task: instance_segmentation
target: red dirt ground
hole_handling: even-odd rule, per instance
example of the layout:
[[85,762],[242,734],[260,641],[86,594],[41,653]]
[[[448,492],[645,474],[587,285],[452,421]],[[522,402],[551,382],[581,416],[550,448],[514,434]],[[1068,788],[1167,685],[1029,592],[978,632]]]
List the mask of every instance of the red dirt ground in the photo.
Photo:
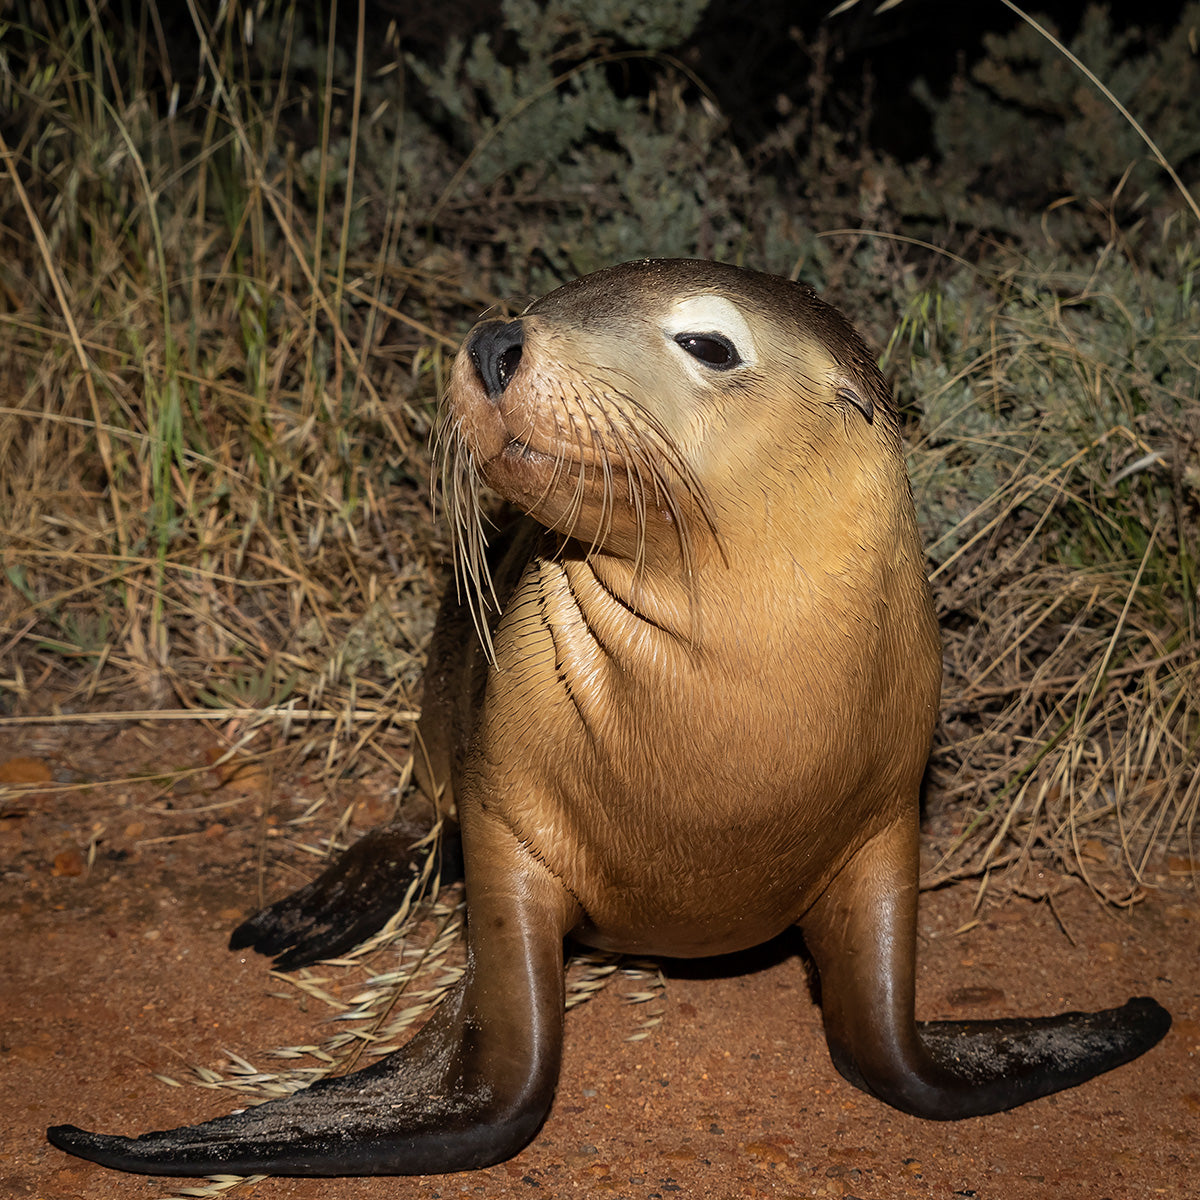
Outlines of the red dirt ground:
[[[919,1011],[923,1017],[1001,1016],[1109,1006],[1137,994],[1153,994],[1176,1019],[1166,1040],[1141,1060],[1074,1090],[995,1116],[949,1124],[926,1123],[897,1113],[850,1088],[830,1065],[802,962],[786,938],[752,954],[700,963],[667,964],[663,1021],[643,1041],[626,1040],[646,1015],[611,986],[568,1016],[564,1065],[555,1107],[539,1137],[513,1161],[485,1171],[416,1179],[266,1180],[225,1194],[259,1200],[486,1196],[491,1200],[598,1196],[639,1200],[819,1197],[1127,1200],[1200,1195],[1200,907],[1194,875],[1164,876],[1129,913],[1103,909],[1077,884],[1047,905],[1018,901],[988,911],[970,928],[974,886],[957,886],[922,897]],[[167,1088],[151,1072],[182,1075],[188,1063],[220,1064],[225,1048],[246,1054],[320,1037],[316,1014],[277,996],[264,959],[225,949],[230,928],[258,903],[260,881],[271,898],[297,885],[296,869],[270,855],[264,882],[259,869],[264,793],[287,797],[308,787],[302,775],[228,783],[203,770],[184,782],[19,791],[0,803],[0,1198],[141,1200],[203,1183],[121,1175],[69,1157],[44,1142],[45,1125],[62,1121],[128,1133],[194,1121],[238,1106],[231,1098],[192,1087]],[[0,728],[0,766],[20,756],[45,764],[58,784],[94,783],[137,772],[203,765],[216,736],[193,725]],[[367,818],[377,819],[389,781],[381,777],[344,785]]]

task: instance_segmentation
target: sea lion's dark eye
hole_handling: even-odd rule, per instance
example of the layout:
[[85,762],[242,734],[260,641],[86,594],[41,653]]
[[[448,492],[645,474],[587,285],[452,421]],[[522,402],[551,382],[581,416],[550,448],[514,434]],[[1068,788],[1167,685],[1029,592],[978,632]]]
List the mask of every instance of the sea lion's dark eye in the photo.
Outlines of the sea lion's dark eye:
[[675,336],[674,340],[683,350],[696,359],[717,370],[727,370],[739,365],[742,361],[733,343],[721,334],[713,333],[697,334],[684,333]]

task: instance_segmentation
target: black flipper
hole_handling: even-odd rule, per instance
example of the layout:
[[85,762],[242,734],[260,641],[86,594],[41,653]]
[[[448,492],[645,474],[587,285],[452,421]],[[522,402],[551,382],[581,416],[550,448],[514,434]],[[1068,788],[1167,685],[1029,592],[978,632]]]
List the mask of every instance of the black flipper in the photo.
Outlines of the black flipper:
[[860,849],[802,921],[803,934],[819,970],[823,1017],[832,1060],[845,1079],[896,1108],[927,1119],[957,1119],[1005,1110],[1082,1082],[1134,1059],[1159,1042],[1171,1026],[1170,1014],[1151,998],[1135,998],[1120,1007],[1093,1013],[1070,1012],[1051,1017],[961,1022],[916,1022],[914,1018],[914,975],[917,893],[916,822],[895,825]]
[[233,931],[229,944],[233,951],[250,947],[263,954],[276,956],[274,966],[286,971],[341,954],[379,930],[401,906],[413,882],[423,873],[429,854],[436,855],[429,878],[439,875],[443,884],[461,879],[463,871],[461,840],[457,824],[444,819],[439,836],[432,844],[422,844],[429,831],[405,820],[368,832],[310,883],[250,917]]
[[[201,1124],[129,1138],[88,1132],[69,1125],[51,1127],[46,1136],[58,1148],[108,1167],[133,1172],[164,1175],[257,1174],[324,1176],[433,1173],[484,1166],[514,1154],[535,1134],[549,1106],[554,1078],[500,1101],[484,1079],[447,1077],[463,1048],[455,1039],[461,1032],[462,991],[448,998],[433,1020],[405,1048],[354,1074],[320,1081],[295,1094]],[[471,1087],[467,1096],[456,1090],[456,1082]],[[545,1064],[555,1076],[556,1064]]]
[[46,1136],[58,1148],[110,1167],[149,1174],[186,1175],[262,1173],[318,1176],[439,1173],[485,1166],[513,1155],[535,1135],[552,1102],[560,1063],[563,1022],[563,934],[577,920],[578,904],[549,872],[518,845],[510,833],[497,826],[487,830],[472,855],[481,864],[467,881],[472,915],[468,931],[468,964],[463,978],[436,1013],[405,1047],[355,1074],[321,1081],[290,1096],[202,1124],[130,1138],[92,1133],[67,1125],[50,1128]]
[[[1171,1025],[1171,1015],[1151,997],[1137,997],[1118,1007],[1095,1012],[1068,1012],[1049,1017],[980,1021],[918,1022],[918,1035],[933,1059],[942,1064],[953,1064],[956,1077],[989,1087],[1001,1110],[1073,1086],[1139,1057],[1164,1037]],[[1011,1102],[1003,1102],[1003,1084],[1012,1083]]]

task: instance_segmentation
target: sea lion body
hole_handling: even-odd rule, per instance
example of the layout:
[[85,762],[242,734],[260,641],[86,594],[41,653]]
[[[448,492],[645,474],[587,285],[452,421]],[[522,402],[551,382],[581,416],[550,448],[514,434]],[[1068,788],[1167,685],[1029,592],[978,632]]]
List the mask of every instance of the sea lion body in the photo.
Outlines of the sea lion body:
[[[833,1061],[849,1081],[905,1111],[939,1120],[996,1111],[1076,1083],[1139,1055],[1164,1034],[1170,1019],[1153,1001],[1035,1020],[917,1025],[914,1015],[918,789],[939,702],[940,646],[891,397],[862,341],[841,315],[799,284],[718,264],[678,260],[629,263],[574,282],[535,303],[516,320],[481,322],[456,359],[443,419],[444,493],[457,538],[463,599],[447,595],[431,648],[416,770],[423,790],[460,823],[469,915],[465,979],[410,1044],[367,1069],[213,1123],[129,1139],[56,1127],[55,1144],[116,1167],[173,1174],[262,1171],[298,1174],[423,1173],[483,1165],[514,1154],[536,1131],[552,1101],[562,1044],[564,935],[604,948],[684,957],[754,946],[798,922],[820,973],[823,1016]],[[316,927],[361,933],[407,862],[395,835],[370,835],[316,883],[245,923],[233,943],[301,957],[344,944]],[[477,496],[485,483],[528,514],[487,548]]]
[[[488,803],[576,897],[584,913],[572,936],[602,948],[674,955],[714,954],[757,944],[797,921],[855,851],[905,807],[911,816],[937,710],[940,646],[894,417],[882,381],[852,328],[804,288],[783,284],[798,303],[779,305],[779,280],[709,264],[650,263],[631,265],[555,292],[521,317],[522,365],[495,403],[468,352],[455,364],[449,417],[468,448],[482,447],[481,477],[559,535],[523,532],[524,564],[493,633],[496,663],[472,726],[451,760],[475,781],[486,761]],[[690,523],[690,561],[684,571],[677,527],[666,508],[621,506],[622,482],[613,483],[621,428],[630,395],[680,451],[703,488],[704,508],[683,489],[679,519]],[[740,368],[717,372],[676,347],[674,336],[718,324],[736,329]],[[618,426],[590,459],[579,452],[580,430],[606,430]],[[566,456],[585,460],[585,472],[561,469]],[[871,411],[871,421],[844,395],[852,390]]]

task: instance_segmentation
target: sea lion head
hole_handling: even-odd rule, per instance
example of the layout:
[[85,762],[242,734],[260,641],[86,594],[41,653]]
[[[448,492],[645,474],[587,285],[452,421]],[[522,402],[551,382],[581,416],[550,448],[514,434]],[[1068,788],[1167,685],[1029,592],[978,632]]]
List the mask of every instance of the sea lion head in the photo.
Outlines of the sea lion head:
[[608,268],[565,285],[530,305],[514,320],[484,320],[472,330],[456,358],[442,418],[443,485],[461,559],[477,584],[483,549],[478,497],[481,482],[590,553],[625,557],[645,571],[668,570],[690,576],[702,559],[725,558],[741,544],[757,551],[762,538],[804,541],[805,510],[819,504],[826,516],[817,538],[829,538],[829,504],[873,492],[864,478],[901,462],[889,392],[862,340],[845,318],[804,285],[762,273],[702,260],[643,260]]

